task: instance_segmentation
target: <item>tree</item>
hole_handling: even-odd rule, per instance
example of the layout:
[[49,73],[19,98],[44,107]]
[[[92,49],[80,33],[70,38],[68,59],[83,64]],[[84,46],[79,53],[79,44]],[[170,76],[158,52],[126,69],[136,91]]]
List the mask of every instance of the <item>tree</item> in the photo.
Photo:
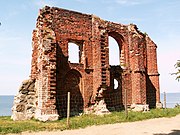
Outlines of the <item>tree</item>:
[[176,70],[177,68],[177,72],[173,73],[172,74],[172,75],[176,75],[176,80],[178,80],[179,82],[180,78],[180,60],[177,60],[176,64],[174,66]]

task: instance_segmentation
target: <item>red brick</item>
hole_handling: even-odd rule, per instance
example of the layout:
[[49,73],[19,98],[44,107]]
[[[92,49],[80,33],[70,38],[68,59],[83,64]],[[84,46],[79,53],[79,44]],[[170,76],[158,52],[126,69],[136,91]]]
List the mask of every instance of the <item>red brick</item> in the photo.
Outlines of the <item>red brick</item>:
[[[36,79],[36,87],[38,94],[38,101],[44,105],[38,107],[42,112],[42,114],[57,113],[60,115],[66,111],[60,108],[67,108],[66,101],[67,92],[71,91],[72,103],[71,109],[73,110],[79,111],[83,108],[87,108],[95,102],[97,92],[103,87],[105,87],[104,97],[108,108],[115,108],[116,111],[124,106],[124,91],[127,90],[128,104],[148,104],[152,107],[155,107],[156,103],[160,102],[159,91],[159,76],[157,67],[156,44],[146,35],[140,32],[134,24],[126,25],[111,22],[103,20],[93,15],[84,14],[59,8],[51,8],[47,7],[39,11],[41,12],[37,20],[36,30],[33,31],[32,45],[33,49],[32,57],[31,78]],[[68,42],[71,41],[79,43],[83,43],[83,50],[84,56],[82,56],[81,62],[77,64],[69,63],[68,60]],[[121,51],[120,58],[120,65],[111,67],[109,63],[108,36],[112,36],[117,42]],[[119,80],[119,86],[117,90],[114,90],[113,81],[115,79]],[[51,106],[51,111],[46,109],[47,106]],[[52,89],[57,91],[52,93]],[[52,98],[47,98],[49,94]],[[57,102],[51,101],[55,99]]]

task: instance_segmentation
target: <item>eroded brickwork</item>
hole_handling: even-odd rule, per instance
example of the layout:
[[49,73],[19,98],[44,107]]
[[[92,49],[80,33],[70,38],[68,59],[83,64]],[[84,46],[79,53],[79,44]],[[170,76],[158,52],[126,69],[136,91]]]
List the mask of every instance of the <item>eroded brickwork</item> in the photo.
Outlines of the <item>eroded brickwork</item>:
[[[103,20],[96,16],[84,14],[58,8],[44,7],[46,8],[41,9],[37,21],[36,28],[33,33],[33,50],[32,59],[31,78],[36,80],[35,85],[36,92],[38,96],[36,113],[35,116],[39,119],[46,117],[46,119],[56,119],[60,116],[64,116],[67,108],[66,102],[67,92],[71,91],[71,114],[79,113],[95,104],[98,100],[103,98],[109,110],[119,110],[124,108],[124,94],[126,89],[128,99],[127,100],[128,105],[135,104],[140,104],[144,105],[148,103],[151,107],[155,107],[160,101],[159,96],[159,76],[157,66],[156,45],[147,35],[140,32],[134,24],[126,25],[111,22]],[[109,65],[109,49],[108,38],[109,36],[113,37],[117,42],[119,46],[120,57],[120,61],[119,65]],[[79,63],[71,63],[68,59],[69,55],[68,46],[68,42],[72,42],[79,46],[79,56],[80,58]],[[114,80],[118,81],[118,87],[114,90]]]

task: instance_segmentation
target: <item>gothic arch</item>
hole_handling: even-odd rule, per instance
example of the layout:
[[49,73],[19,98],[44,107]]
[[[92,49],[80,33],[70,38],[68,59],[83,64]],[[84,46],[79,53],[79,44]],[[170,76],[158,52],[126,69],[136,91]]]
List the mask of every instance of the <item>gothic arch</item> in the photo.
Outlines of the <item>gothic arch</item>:
[[[123,69],[125,65],[125,42],[123,36],[117,32],[112,31],[114,32],[109,32],[108,35],[109,36],[116,40],[117,43],[119,47],[119,60],[120,62],[119,64]],[[108,46],[110,47],[109,44]]]
[[[108,33],[108,37],[112,37],[116,42],[116,46],[119,46],[115,48],[118,49],[118,54],[119,52],[118,58],[119,56],[118,64],[114,64],[112,65],[109,60],[110,72],[110,85],[109,90],[105,92],[105,100],[107,104],[108,109],[111,110],[117,110],[121,108],[123,108],[122,101],[123,103],[122,92],[122,74],[125,63],[125,42],[123,36],[117,32],[113,31]],[[110,45],[108,41],[109,55],[110,56],[110,51],[111,43]],[[114,55],[113,53],[112,55]],[[110,61],[110,57],[109,58]]]
[[109,36],[113,37],[117,42],[119,46],[120,49],[122,49],[123,44],[124,40],[123,36],[117,32],[111,31],[113,32],[109,32],[108,35]]
[[[74,69],[70,69],[72,70],[68,71],[64,77],[63,81],[64,83],[64,88],[63,86],[64,90],[64,95],[60,96],[60,98],[63,98],[66,103],[67,99],[67,93],[70,92],[70,109],[71,113],[70,111],[71,116],[78,115],[83,112],[84,104],[84,102],[83,97],[81,92],[82,86],[81,87],[82,83],[81,84],[82,80],[82,77],[79,71],[78,71]],[[60,108],[63,107],[64,107],[63,110],[59,110],[62,116],[66,116],[67,106],[67,104],[62,102],[60,104]]]
[[108,37],[109,51],[109,65],[120,65],[120,50],[119,45],[115,39],[113,37],[109,36]]

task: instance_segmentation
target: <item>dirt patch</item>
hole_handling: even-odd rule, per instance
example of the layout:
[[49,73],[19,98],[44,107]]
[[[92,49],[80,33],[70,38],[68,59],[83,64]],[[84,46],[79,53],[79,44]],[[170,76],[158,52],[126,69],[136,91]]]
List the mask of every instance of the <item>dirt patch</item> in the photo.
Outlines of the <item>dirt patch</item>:
[[180,115],[175,116],[177,117],[167,118],[159,118],[141,121],[135,122],[121,123],[115,124],[111,124],[98,126],[94,126],[88,127],[84,129],[71,130],[59,131],[47,132],[47,131],[32,133],[25,132],[20,134],[23,135],[121,135],[145,135],[180,135]]

